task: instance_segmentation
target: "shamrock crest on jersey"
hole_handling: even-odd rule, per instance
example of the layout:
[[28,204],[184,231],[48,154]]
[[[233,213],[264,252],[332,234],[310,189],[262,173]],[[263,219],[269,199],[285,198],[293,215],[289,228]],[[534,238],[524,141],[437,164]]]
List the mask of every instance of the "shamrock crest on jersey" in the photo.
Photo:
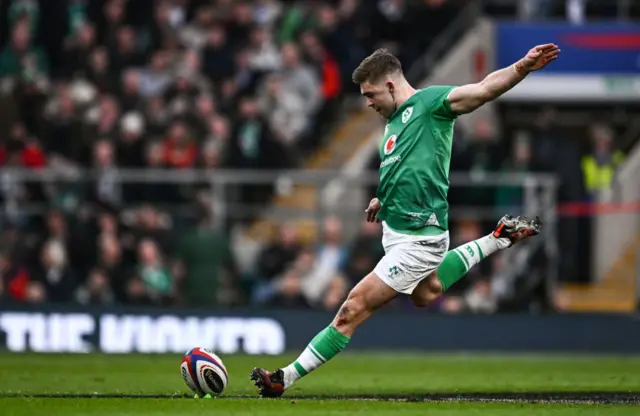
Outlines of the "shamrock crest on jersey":
[[409,107],[403,111],[402,116],[402,123],[405,124],[410,118],[413,112],[413,106]]

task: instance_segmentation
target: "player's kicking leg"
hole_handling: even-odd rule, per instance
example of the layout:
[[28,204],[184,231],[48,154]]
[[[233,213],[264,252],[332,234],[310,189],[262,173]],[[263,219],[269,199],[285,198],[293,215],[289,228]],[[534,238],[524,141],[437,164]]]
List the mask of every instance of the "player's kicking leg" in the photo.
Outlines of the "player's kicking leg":
[[[298,379],[306,375],[331,359],[345,348],[356,328],[373,314],[373,312],[394,298],[398,292],[391,288],[374,273],[369,273],[350,293],[347,299],[330,325],[313,338],[301,355],[287,367],[271,372],[261,368],[254,368],[250,376],[264,397],[278,397]],[[440,296],[447,289],[466,274],[470,268],[484,258],[495,252],[508,247],[529,236],[536,235],[541,231],[539,221],[530,221],[522,217],[514,218],[506,216],[501,219],[493,233],[489,235],[449,251],[435,273],[420,282],[411,295],[415,305],[425,306]]]
[[500,220],[492,233],[479,239],[470,242],[449,251],[435,273],[421,282],[411,294],[412,300],[416,306],[427,306],[439,297],[456,282],[462,278],[472,267],[491,254],[509,247],[526,238],[540,233],[541,225],[538,217],[534,220],[529,220],[525,217],[514,217],[506,215]]
[[335,317],[331,324],[314,337],[299,357],[287,367],[271,372],[261,368],[254,368],[250,377],[258,388],[262,397],[278,397],[297,380],[331,359],[345,348],[357,327],[372,315],[379,308],[393,299],[397,293],[381,280],[376,274],[372,272],[359,282],[351,291]]

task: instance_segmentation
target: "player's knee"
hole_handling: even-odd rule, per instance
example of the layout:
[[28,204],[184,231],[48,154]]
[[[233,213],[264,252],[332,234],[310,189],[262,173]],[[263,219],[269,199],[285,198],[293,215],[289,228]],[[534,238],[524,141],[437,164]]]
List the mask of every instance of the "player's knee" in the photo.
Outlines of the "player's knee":
[[422,287],[413,293],[411,297],[413,302],[416,307],[427,307],[441,296],[444,290],[442,283],[440,281],[435,274],[432,274],[425,283],[427,283]]
[[429,278],[428,284],[429,292],[430,296],[435,296],[435,300],[436,299],[441,296],[444,291],[444,287],[441,282],[438,278],[436,273],[434,272]]

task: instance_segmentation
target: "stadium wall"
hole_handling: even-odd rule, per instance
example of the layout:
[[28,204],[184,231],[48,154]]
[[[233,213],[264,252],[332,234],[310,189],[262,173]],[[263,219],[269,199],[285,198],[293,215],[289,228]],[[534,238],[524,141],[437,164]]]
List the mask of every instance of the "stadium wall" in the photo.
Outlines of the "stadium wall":
[[[167,309],[150,309],[10,308],[0,307],[0,349],[16,352],[65,353],[182,353],[195,346],[204,346],[222,354],[279,354],[291,350],[301,350],[317,332],[331,321],[333,315],[325,312],[276,310],[272,311],[240,309],[203,311]],[[351,341],[350,350],[367,349],[440,351],[541,352],[640,353],[640,322],[636,317],[628,315],[495,315],[447,316],[413,311],[404,313],[392,312],[380,313],[361,327]]]

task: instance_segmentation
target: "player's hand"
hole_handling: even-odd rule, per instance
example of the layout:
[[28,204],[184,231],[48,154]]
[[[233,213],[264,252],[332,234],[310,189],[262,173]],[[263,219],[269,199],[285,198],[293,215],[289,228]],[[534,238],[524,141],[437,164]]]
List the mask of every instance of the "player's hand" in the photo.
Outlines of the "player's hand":
[[380,209],[381,209],[381,205],[378,198],[373,198],[370,202],[368,207],[365,211],[366,217],[367,222],[374,222],[379,223],[382,221],[376,218],[376,216]]
[[520,73],[526,73],[535,71],[543,68],[551,62],[558,58],[560,51],[561,51],[557,45],[550,43],[551,44],[538,45],[528,51],[525,57],[520,60],[516,65],[516,70]]

